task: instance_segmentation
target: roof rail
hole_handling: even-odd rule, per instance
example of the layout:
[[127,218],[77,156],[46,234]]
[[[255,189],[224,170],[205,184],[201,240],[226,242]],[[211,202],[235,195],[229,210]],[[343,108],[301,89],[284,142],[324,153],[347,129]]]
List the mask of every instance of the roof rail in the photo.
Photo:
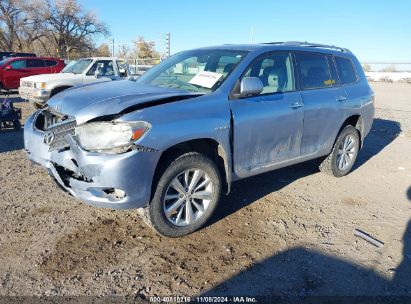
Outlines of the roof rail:
[[351,53],[349,49],[336,46],[332,45],[320,44],[307,42],[293,41],[287,41],[285,42],[269,42],[264,44],[286,45],[299,46],[310,47],[314,47],[330,49],[337,50],[343,52]]

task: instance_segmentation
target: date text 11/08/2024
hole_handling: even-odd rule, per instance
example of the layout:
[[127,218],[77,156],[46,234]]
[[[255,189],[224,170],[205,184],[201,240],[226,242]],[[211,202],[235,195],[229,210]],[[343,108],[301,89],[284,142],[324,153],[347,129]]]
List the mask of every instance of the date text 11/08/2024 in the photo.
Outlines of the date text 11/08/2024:
[[244,297],[240,296],[228,297],[219,297],[213,296],[215,297],[202,296],[196,297],[174,296],[170,296],[168,297],[149,297],[149,301],[153,303],[168,303],[166,302],[175,303],[258,303],[257,299],[253,297]]

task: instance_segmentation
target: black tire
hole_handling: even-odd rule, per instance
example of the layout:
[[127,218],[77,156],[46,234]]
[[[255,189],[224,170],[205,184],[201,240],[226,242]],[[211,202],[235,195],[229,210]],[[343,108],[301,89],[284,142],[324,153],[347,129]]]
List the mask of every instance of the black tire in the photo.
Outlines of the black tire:
[[[171,237],[179,237],[187,235],[194,232],[204,226],[212,215],[217,205],[220,198],[221,188],[222,183],[219,170],[216,164],[206,156],[197,152],[189,152],[180,156],[173,161],[166,164],[163,168],[150,204],[139,212],[145,222],[158,233],[164,236]],[[188,170],[196,170],[199,169],[204,172],[212,185],[212,190],[211,199],[202,215],[192,223],[185,226],[179,226],[171,222],[167,217],[165,213],[165,195],[170,188],[172,181]],[[186,200],[180,209],[187,211]],[[199,209],[194,208],[197,214],[199,214]],[[190,196],[189,200],[195,200]],[[190,206],[194,206],[194,203],[190,203]],[[179,195],[178,191],[176,194]]]
[[[357,158],[360,146],[360,137],[359,132],[354,126],[348,125],[341,131],[337,139],[334,144],[333,148],[330,154],[326,158],[322,160],[319,166],[320,171],[333,176],[337,177],[341,177],[347,175],[351,170]],[[347,152],[347,155],[350,159],[346,166],[340,167],[339,162],[341,158],[339,152],[340,148],[344,141],[349,135],[354,141],[352,159]]]
[[67,89],[71,87],[61,87],[53,89],[50,95],[50,98]]

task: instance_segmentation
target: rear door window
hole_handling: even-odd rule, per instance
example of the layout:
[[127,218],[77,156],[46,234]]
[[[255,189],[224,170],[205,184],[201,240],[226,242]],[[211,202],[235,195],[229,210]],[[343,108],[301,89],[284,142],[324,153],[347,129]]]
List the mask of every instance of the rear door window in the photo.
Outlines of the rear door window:
[[335,65],[334,61],[332,57],[333,56],[327,56],[328,62],[330,68],[331,80],[331,84],[334,86],[338,86],[340,83],[339,79]]
[[27,59],[26,62],[26,67],[29,68],[36,68],[45,67],[45,64],[43,60],[37,59]]
[[339,57],[335,57],[335,60],[338,73],[342,85],[355,83],[359,80],[358,79],[357,75],[354,69],[354,66],[351,60],[346,58]]
[[327,58],[325,54],[302,52],[300,53],[296,53],[296,58],[298,67],[298,71],[300,79],[300,84],[302,89],[311,89],[331,87],[333,84],[333,80]]

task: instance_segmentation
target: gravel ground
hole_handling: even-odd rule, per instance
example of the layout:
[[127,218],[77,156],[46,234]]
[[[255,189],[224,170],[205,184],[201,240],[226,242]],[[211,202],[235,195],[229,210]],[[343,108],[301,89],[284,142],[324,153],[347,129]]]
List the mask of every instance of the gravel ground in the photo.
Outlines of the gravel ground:
[[[411,157],[411,85],[372,83],[376,96],[376,119],[353,172],[345,177],[336,179],[318,172],[315,162],[308,162],[237,182],[228,197],[223,200],[217,213],[210,225],[195,234],[179,239],[163,238],[147,228],[135,211],[116,211],[89,207],[59,190],[44,170],[26,160],[23,149],[23,135],[21,131],[1,131],[0,136],[0,296],[87,295],[127,295],[137,300],[157,295],[168,296],[179,294],[187,296],[204,295],[411,295]],[[354,231],[357,227],[385,243],[383,248],[378,248],[355,236]],[[22,108],[24,118],[32,111],[31,106],[15,98],[17,107]]]

